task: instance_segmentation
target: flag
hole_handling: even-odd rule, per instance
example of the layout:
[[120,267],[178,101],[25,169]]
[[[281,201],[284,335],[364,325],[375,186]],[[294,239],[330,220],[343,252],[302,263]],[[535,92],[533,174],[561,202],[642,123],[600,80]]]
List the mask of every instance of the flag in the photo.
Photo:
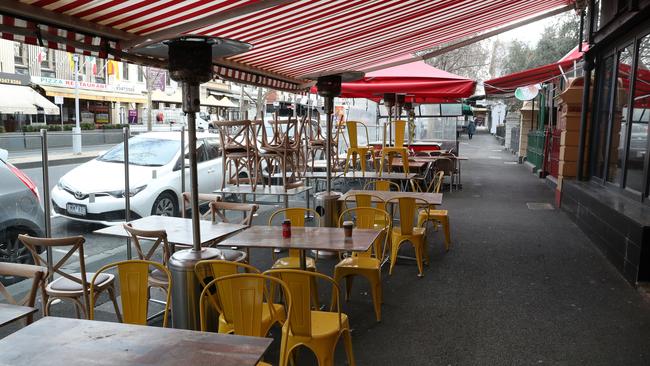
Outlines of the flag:
[[38,52],[37,55],[37,60],[39,64],[40,64],[45,61],[47,61],[47,50],[41,47]]
[[72,53],[67,53],[68,58],[70,67],[72,71],[73,70],[74,72],[75,67],[73,55]]

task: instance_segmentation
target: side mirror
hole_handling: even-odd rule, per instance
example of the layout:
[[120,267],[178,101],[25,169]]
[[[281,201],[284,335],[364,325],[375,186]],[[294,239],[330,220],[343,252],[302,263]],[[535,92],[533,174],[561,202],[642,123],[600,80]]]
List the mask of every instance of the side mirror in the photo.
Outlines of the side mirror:
[[8,159],[9,154],[7,150],[3,149],[0,149],[0,160],[7,161]]

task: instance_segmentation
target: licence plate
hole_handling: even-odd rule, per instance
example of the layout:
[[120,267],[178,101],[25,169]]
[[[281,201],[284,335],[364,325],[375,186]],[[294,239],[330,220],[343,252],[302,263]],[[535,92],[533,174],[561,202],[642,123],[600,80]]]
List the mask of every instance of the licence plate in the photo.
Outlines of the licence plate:
[[68,213],[69,214],[79,216],[86,216],[86,207],[87,206],[78,204],[69,203],[66,205],[66,209]]

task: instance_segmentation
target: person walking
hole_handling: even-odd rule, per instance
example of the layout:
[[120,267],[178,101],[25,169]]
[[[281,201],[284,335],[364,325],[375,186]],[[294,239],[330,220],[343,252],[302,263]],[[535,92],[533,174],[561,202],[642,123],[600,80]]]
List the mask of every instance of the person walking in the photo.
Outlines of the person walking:
[[468,136],[470,140],[471,140],[476,130],[475,122],[472,120],[470,120],[467,128]]

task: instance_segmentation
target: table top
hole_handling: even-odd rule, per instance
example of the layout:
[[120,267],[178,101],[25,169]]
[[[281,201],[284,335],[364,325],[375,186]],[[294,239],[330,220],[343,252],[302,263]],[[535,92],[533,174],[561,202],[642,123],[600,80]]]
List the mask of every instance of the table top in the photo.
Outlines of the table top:
[[359,179],[374,179],[397,180],[408,180],[413,178],[418,174],[412,173],[407,174],[403,173],[387,172],[382,172],[380,176],[378,172],[372,171],[367,171],[363,173],[359,171],[348,171],[348,174],[339,174],[336,178]]
[[[142,230],[160,230],[165,229],[169,243],[184,246],[192,246],[192,220],[188,218],[184,218],[165,216],[150,216],[131,221],[132,227]],[[225,223],[213,223],[210,221],[200,220],[201,240],[202,245],[209,244],[216,240],[220,240],[246,228],[244,225]],[[131,237],[121,225],[114,225],[94,231],[94,233],[99,234],[122,237]]]
[[346,199],[346,197],[357,194],[368,194],[376,196],[380,198],[384,201],[398,197],[406,197],[419,198],[425,200],[429,204],[434,205],[438,205],[442,204],[442,193],[434,193],[412,192],[385,191],[367,190],[349,190],[339,198],[339,201],[342,201]]
[[63,365],[72,366],[117,365],[151,365],[162,366],[183,364],[188,365],[256,365],[273,341],[269,338],[247,337],[224,334],[106,322],[54,317],[49,316],[41,319],[4,338],[0,343],[0,365]]
[[[404,146],[441,146],[442,144],[441,142],[424,140],[420,140],[418,141],[414,141],[411,143],[409,145],[407,141],[404,142]],[[383,145],[383,141],[372,141],[367,144],[370,145],[375,146],[379,145]]]
[[30,315],[36,312],[37,310],[36,308],[24,306],[0,303],[0,326],[3,326],[14,321]]
[[312,189],[312,187],[306,186],[302,186],[294,188],[286,189],[283,186],[279,185],[268,186],[262,187],[262,184],[258,184],[255,191],[252,190],[252,186],[248,185],[232,186],[225,187],[224,189],[220,189],[213,191],[213,193],[226,194],[250,194],[269,195],[290,196],[300,194]]
[[381,230],[367,229],[354,229],[353,234],[351,238],[345,238],[343,228],[320,227],[301,227],[291,226],[291,238],[282,238],[282,225],[270,226],[264,226],[260,225],[250,227],[249,229],[238,234],[218,244],[218,245],[229,246],[263,248],[310,249],[332,251],[367,251],[379,234]]
[[465,156],[415,156],[409,158],[409,161],[413,160],[416,161],[421,161],[426,162],[435,161],[442,158],[446,158],[454,160],[460,160],[464,161],[469,159]]

